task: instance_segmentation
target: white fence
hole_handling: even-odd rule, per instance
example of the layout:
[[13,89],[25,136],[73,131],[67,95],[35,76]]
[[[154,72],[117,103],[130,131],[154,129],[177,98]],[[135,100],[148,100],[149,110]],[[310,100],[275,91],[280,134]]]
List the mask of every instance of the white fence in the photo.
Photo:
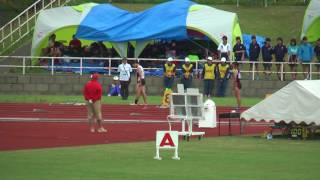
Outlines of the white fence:
[[[110,75],[117,70],[117,65],[121,60],[121,58],[106,58],[84,57],[44,57],[22,56],[0,56],[0,71],[5,68],[9,68],[22,69],[21,73],[24,75],[26,74],[28,69],[32,68],[45,69],[53,75],[57,72],[56,68],[63,69],[78,69],[77,73],[83,75],[85,70],[95,69],[97,70],[104,69],[106,74]],[[255,65],[259,65],[261,70],[263,69],[262,65],[265,64],[280,65],[280,71],[278,72],[275,68],[271,68],[270,74],[279,74],[281,78],[280,80],[284,80],[285,75],[294,73],[300,75],[305,73],[301,69],[301,63],[296,64],[298,68],[296,72],[288,71],[291,63],[287,62],[274,62],[266,63],[258,61],[258,62],[241,61],[240,64],[241,73],[247,75],[247,79],[257,80],[257,76],[263,76],[261,75],[267,71],[259,70],[255,70]],[[320,63],[303,63],[310,69],[306,74],[308,75],[308,79],[312,79],[319,78],[320,74],[317,68],[320,67]],[[145,70],[155,70],[162,69],[162,65],[168,60],[162,59],[138,58],[139,59],[132,58],[128,58],[129,64],[133,59],[140,62],[147,61],[154,61],[158,62],[158,67],[145,67]],[[200,60],[194,63],[195,67],[194,73],[198,75],[201,73],[203,65],[206,60]],[[42,61],[48,61],[44,64],[40,65],[33,65],[32,62],[33,60],[37,61],[42,58]],[[100,61],[100,63],[105,65],[99,65],[96,63],[92,66],[88,66],[84,65],[90,61]],[[76,66],[72,66],[67,63],[71,61],[78,61]],[[57,60],[63,62],[62,65],[54,63]],[[177,62],[182,62],[185,60],[178,59]],[[177,71],[180,71],[179,65]],[[214,63],[219,63],[218,59],[216,62]],[[253,64],[250,68],[249,64]],[[113,67],[112,64],[117,64]]]
[[36,18],[40,11],[44,9],[62,6],[68,3],[71,0],[38,0],[22,12],[17,16],[0,28],[0,54],[4,53],[5,51],[13,46],[17,43],[23,38],[27,36],[33,29],[36,22]]

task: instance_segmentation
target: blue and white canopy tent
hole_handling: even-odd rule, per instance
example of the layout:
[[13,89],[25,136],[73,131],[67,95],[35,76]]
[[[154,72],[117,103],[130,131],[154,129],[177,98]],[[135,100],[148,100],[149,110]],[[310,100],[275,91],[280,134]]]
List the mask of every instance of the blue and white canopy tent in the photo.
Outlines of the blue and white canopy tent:
[[132,12],[121,9],[109,4],[96,4],[92,3],[76,6],[62,7],[45,10],[40,13],[37,20],[33,37],[31,54],[34,56],[40,55],[41,49],[45,47],[48,43],[48,37],[54,32],[57,36],[57,41],[62,40],[66,42],[70,41],[74,33],[84,44],[89,44],[94,41],[102,41],[111,43],[118,53],[123,57],[127,56],[127,51],[128,43],[134,44],[135,50],[135,57],[138,57],[146,45],[153,40],[179,40],[188,39],[188,29],[202,33],[218,45],[222,36],[226,35],[230,44],[234,44],[236,35],[241,37],[241,31],[237,15],[234,13],[221,10],[209,6],[197,4],[188,0],[174,0],[157,5],[149,9],[139,12]]

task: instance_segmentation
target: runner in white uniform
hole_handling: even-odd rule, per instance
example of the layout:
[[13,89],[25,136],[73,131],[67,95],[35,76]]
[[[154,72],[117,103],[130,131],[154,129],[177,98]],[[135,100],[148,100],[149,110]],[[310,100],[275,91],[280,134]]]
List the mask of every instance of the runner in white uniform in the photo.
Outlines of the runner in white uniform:
[[146,84],[145,77],[144,68],[137,62],[139,61],[135,61],[133,65],[134,68],[136,68],[137,79],[136,90],[136,96],[135,100],[134,105],[137,105],[140,97],[141,95],[143,98],[145,107],[147,104],[147,98],[145,84]]

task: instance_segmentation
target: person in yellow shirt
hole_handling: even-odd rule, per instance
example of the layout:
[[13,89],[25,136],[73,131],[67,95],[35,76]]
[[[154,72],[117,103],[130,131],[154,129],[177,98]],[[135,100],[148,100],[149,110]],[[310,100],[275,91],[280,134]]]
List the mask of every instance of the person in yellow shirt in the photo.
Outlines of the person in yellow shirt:
[[207,63],[205,63],[202,72],[202,77],[204,81],[204,93],[205,97],[210,98],[212,95],[213,90],[215,81],[216,73],[217,69],[216,68],[216,64],[213,63],[212,61],[213,61],[212,57],[208,57],[207,59]]
[[164,64],[164,83],[165,89],[172,89],[173,84],[176,71],[176,65],[172,63],[173,59],[174,58],[170,57],[166,60],[168,61]]
[[182,65],[182,70],[183,74],[181,80],[181,82],[184,86],[185,91],[186,89],[191,87],[193,76],[193,64],[190,63],[190,60],[187,56],[185,59],[185,64]]
[[228,64],[226,62],[226,58],[224,57],[222,57],[220,62],[217,67],[217,81],[218,79],[217,96],[220,97],[224,97],[225,95],[226,88],[228,84],[228,80],[230,76],[230,68]]

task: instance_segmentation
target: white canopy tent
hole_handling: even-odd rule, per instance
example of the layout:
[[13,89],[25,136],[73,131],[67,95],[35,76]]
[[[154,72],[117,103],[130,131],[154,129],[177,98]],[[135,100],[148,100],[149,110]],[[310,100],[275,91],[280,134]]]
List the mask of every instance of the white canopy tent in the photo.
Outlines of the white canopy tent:
[[304,18],[303,23],[301,34],[301,38],[304,38],[302,37],[307,36],[309,41],[311,42],[315,42],[319,37],[320,39],[320,0],[312,0],[309,4],[306,10]]
[[320,80],[305,80],[303,81],[294,81],[289,84],[267,98],[256,105],[245,111],[241,114],[241,118],[248,120],[254,120],[261,121],[261,120],[278,122],[283,121],[286,123],[294,122],[298,124],[303,122],[307,124],[315,123],[316,125],[320,125]]
[[[45,48],[48,44],[48,37],[55,32],[57,38],[56,40],[65,43],[69,42],[72,38],[72,35],[76,33],[81,23],[84,19],[94,7],[100,5],[93,3],[89,3],[87,4],[83,4],[76,6],[61,7],[49,9],[41,11],[37,19],[33,36],[31,52],[32,56],[40,56],[42,48]],[[223,35],[227,35],[229,44],[234,44],[236,36],[242,37],[241,29],[239,23],[238,18],[236,13],[220,10],[209,6],[197,4],[193,4],[189,8],[186,19],[186,28],[195,31],[200,32],[217,44],[219,44]],[[127,56],[127,43],[131,43],[135,48],[135,57],[139,57],[145,46],[154,39],[149,40],[145,40],[139,41],[131,40],[127,42],[109,42],[123,58]],[[83,45],[88,45],[93,41],[81,39]]]

